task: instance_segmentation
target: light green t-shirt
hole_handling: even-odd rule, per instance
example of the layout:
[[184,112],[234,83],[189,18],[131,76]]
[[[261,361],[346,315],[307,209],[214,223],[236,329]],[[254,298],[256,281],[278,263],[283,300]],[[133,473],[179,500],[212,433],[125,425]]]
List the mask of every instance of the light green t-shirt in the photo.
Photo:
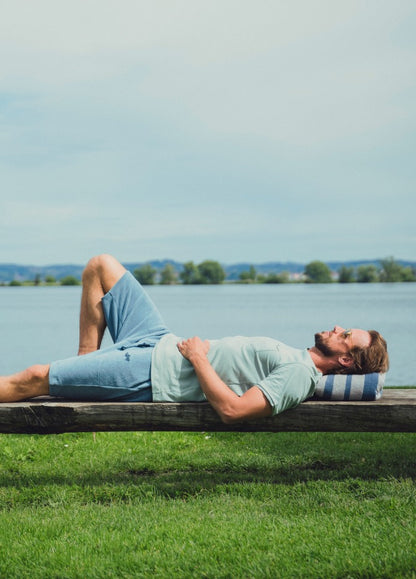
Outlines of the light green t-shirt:
[[[255,384],[260,388],[271,405],[274,415],[295,406],[313,394],[315,386],[321,375],[316,368],[307,350],[295,349],[271,338],[257,337],[250,338],[238,336],[210,341],[208,359],[219,376],[236,394],[241,395]],[[166,334],[153,350],[151,377],[153,397],[154,402],[198,402],[206,400],[192,366],[181,354],[177,348],[177,344],[181,339],[172,334]]]

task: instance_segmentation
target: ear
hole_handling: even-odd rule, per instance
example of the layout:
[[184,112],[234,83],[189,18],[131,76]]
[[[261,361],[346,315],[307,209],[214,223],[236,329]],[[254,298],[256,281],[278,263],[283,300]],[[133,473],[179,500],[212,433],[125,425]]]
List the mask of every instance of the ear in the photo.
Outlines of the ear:
[[349,368],[354,364],[352,356],[344,355],[338,358],[338,362],[340,365],[341,366],[345,368]]

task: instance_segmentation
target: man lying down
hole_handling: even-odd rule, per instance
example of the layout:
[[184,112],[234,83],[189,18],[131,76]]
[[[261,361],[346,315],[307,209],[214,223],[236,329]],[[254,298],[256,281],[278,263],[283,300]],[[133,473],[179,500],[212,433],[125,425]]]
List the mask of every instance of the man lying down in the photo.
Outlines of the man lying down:
[[[45,365],[35,365],[13,375],[0,377],[0,402],[12,402],[44,395],[58,396],[74,400],[134,402],[197,402],[207,400],[225,423],[271,416],[293,407],[313,395],[317,382],[323,374],[362,374],[388,371],[387,343],[376,330],[345,329],[336,325],[333,330],[316,333],[313,347],[301,351],[269,337],[233,337],[209,341],[194,337],[186,339],[178,338],[166,327],[159,312],[140,284],[114,257],[103,254],[90,259],[84,271],[80,315],[79,355]],[[99,349],[107,326],[115,344]]]

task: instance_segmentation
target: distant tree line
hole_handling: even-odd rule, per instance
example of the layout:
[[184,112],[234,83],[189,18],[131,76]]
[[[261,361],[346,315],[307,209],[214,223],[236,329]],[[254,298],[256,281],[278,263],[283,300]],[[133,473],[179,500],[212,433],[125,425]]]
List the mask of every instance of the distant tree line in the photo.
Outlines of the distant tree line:
[[[298,279],[292,280],[289,272],[262,274],[258,273],[253,265],[239,275],[238,283],[259,283],[274,284],[300,282],[305,283],[365,283],[388,282],[416,282],[416,271],[409,267],[402,266],[392,257],[381,260],[380,267],[372,264],[355,267],[343,266],[336,272],[332,272],[325,262],[316,260],[307,264],[302,275]],[[151,285],[158,283],[165,285],[170,285],[180,283],[188,285],[203,284],[222,284],[226,277],[225,271],[219,262],[208,260],[197,265],[192,261],[185,263],[182,270],[178,274],[171,264],[168,264],[159,272],[149,264],[145,264],[134,270],[134,276],[144,285]]]
[[[246,284],[253,283],[270,284],[293,283],[341,283],[416,282],[416,272],[413,268],[401,265],[391,256],[380,261],[380,265],[371,264],[354,267],[344,265],[336,272],[331,271],[328,265],[321,261],[315,260],[306,265],[303,273],[293,280],[289,272],[272,273],[264,274],[258,273],[252,264],[248,270],[241,272],[237,281],[232,282]],[[226,278],[225,270],[218,261],[206,260],[198,264],[190,261],[183,264],[182,269],[178,272],[172,264],[168,263],[159,271],[148,262],[133,270],[133,275],[142,285],[174,285],[180,283],[185,285],[222,284]],[[80,285],[81,281],[77,277],[69,275],[57,280],[52,276],[48,275],[42,280],[40,276],[36,275],[33,281],[22,281],[14,280],[7,284],[3,282],[1,285],[17,286],[28,285],[58,285],[67,286]]]
[[[193,261],[189,261],[184,264],[182,270],[178,274],[171,264],[166,264],[164,268],[160,271],[160,278],[159,283],[162,285],[172,285],[180,282],[185,285],[216,284],[221,284],[225,280],[226,274],[219,262],[211,260],[206,260],[197,265]],[[134,270],[133,274],[140,283],[144,285],[152,285],[156,283],[157,270],[149,264],[145,264]]]
[[[336,272],[332,272],[326,263],[316,260],[311,262],[306,265],[303,274],[300,279],[296,280],[305,283],[331,283],[336,282],[343,283],[410,282],[416,282],[416,271],[410,267],[403,266],[393,259],[393,256],[382,260],[379,267],[373,264],[361,265],[357,267],[347,266],[343,266]],[[251,266],[248,271],[240,273],[240,281],[246,283],[287,283],[291,281],[289,273],[285,272],[279,274],[273,273],[266,276],[262,275],[257,275],[255,268]]]
[[[361,265],[356,268],[348,266],[343,266],[339,269],[336,281],[340,283],[373,283],[416,282],[416,271],[410,267],[405,267],[400,264],[391,256],[380,261],[379,267],[373,264]],[[325,263],[318,261],[313,261],[305,267],[306,282],[317,283],[329,283],[333,281],[332,273]]]
[[36,275],[34,280],[29,280],[23,281],[17,280],[13,280],[7,284],[3,282],[0,285],[4,286],[7,285],[12,287],[27,286],[70,286],[81,285],[81,281],[77,277],[70,275],[64,277],[58,280],[53,276],[48,275],[42,280],[41,275]]

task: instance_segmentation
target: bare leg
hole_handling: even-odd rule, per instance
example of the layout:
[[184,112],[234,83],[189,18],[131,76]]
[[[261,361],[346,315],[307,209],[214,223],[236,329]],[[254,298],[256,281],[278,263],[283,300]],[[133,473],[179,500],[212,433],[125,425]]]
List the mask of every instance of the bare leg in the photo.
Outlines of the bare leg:
[[35,365],[23,371],[10,376],[6,376],[0,377],[0,402],[14,402],[25,399],[49,394],[49,365]]
[[[80,336],[79,353],[83,354],[99,349],[105,328],[105,319],[101,303],[101,299],[126,272],[125,268],[113,257],[104,254],[93,258],[88,263],[83,274],[83,289],[81,301],[80,326]],[[34,365],[18,373],[8,376],[0,376],[0,402],[13,402],[25,399],[49,394],[49,365]]]
[[[126,272],[125,268],[114,258],[108,255],[101,255],[90,259],[83,273],[83,291],[81,301],[80,326],[80,338],[79,353],[83,354],[97,350],[100,346],[105,328],[105,319],[101,303],[101,299]],[[25,399],[49,394],[49,365],[34,365],[18,373],[8,376],[0,376],[0,402],[13,402]]]
[[124,274],[126,270],[115,258],[109,255],[104,254],[92,258],[88,263],[83,273],[83,288],[81,300],[79,335],[79,348],[78,355],[82,355],[99,349],[101,344],[106,325],[101,299],[115,284]]

